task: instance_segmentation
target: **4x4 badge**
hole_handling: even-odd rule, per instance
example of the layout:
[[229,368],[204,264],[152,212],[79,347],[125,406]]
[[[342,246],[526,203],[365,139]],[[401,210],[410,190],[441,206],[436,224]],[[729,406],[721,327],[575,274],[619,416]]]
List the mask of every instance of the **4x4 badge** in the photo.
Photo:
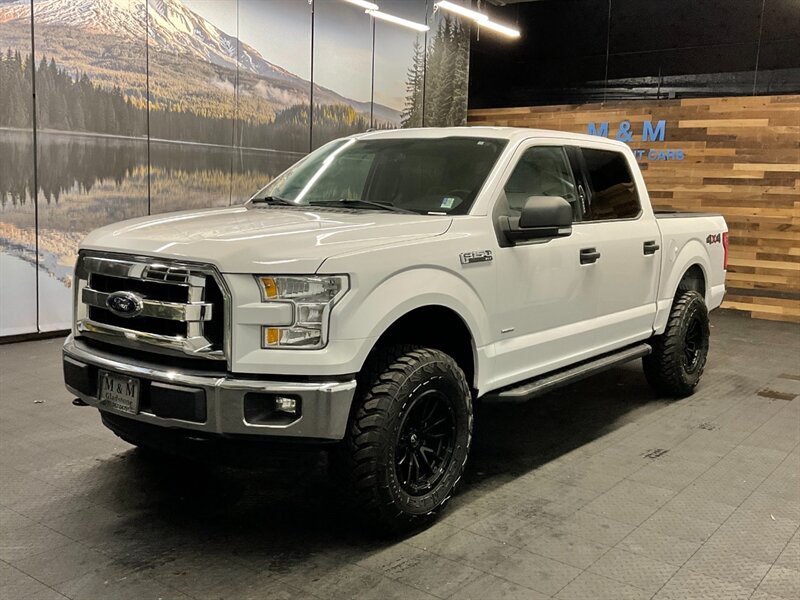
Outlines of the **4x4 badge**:
[[476,251],[461,253],[460,256],[460,261],[462,265],[475,263],[493,261],[493,255],[491,250],[485,250],[483,251]]

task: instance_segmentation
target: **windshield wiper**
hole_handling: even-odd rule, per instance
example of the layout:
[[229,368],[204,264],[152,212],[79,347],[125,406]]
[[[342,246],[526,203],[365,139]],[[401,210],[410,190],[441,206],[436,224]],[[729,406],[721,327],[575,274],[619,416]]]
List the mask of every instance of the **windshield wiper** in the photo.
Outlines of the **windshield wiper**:
[[263,203],[271,205],[299,206],[291,201],[281,197],[272,195],[252,199],[252,203]]
[[323,206],[328,204],[337,203],[345,205],[361,205],[399,213],[414,214],[418,214],[416,212],[391,205],[362,199],[342,198],[334,201],[329,201],[309,202],[309,205]]

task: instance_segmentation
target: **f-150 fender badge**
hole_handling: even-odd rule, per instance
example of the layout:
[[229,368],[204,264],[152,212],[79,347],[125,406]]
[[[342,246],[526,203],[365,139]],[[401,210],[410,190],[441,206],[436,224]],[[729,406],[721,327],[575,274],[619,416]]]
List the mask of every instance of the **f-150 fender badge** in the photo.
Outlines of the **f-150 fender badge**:
[[483,262],[488,262],[493,260],[493,255],[491,250],[484,250],[482,251],[474,251],[462,253],[460,255],[460,261],[462,265]]
[[706,243],[708,244],[721,243],[722,239],[722,235],[719,233],[715,234],[709,234],[706,239]]

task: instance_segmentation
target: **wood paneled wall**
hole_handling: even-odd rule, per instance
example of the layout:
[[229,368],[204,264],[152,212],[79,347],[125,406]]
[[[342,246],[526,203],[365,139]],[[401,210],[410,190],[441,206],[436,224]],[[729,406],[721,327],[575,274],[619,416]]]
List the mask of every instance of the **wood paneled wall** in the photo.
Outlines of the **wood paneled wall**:
[[[468,124],[542,128],[586,133],[590,123],[608,122],[610,137],[616,137],[619,122],[629,120],[634,137],[629,143],[633,149],[684,150],[684,160],[656,160],[644,158],[640,162],[652,201],[656,207],[722,213],[730,228],[730,250],[725,307],[749,312],[753,317],[800,322],[800,95],[735,97],[652,101],[631,101],[576,105],[469,110]],[[664,141],[642,141],[643,122],[652,121],[653,128],[662,119],[666,121]]]

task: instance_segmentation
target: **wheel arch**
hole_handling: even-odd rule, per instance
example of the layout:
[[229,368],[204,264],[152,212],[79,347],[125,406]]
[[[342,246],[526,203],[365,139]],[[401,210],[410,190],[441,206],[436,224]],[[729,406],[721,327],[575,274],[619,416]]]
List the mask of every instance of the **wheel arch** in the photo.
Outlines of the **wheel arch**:
[[667,266],[669,270],[669,277],[667,283],[662,292],[661,298],[674,299],[679,287],[685,280],[697,284],[702,281],[704,299],[708,290],[707,282],[709,281],[710,266],[707,249],[703,243],[696,239],[692,239],[684,245],[671,264]]
[[[486,348],[490,335],[487,300],[492,301],[492,294],[488,299],[468,279],[446,268],[424,265],[395,272],[373,284],[371,276],[363,280],[356,278],[353,282],[356,293],[344,297],[342,302],[333,309],[339,314],[331,320],[331,339],[362,339],[364,343],[351,363],[353,372],[360,372],[376,345],[390,340],[419,345],[425,343],[448,353],[452,352],[467,374],[470,387],[478,389],[488,370]],[[461,341],[457,348],[448,337]]]
[[439,304],[427,304],[409,310],[397,318],[385,328],[373,345],[372,349],[389,344],[413,344],[438,349],[452,357],[464,372],[470,387],[478,389],[477,369],[478,359],[475,338],[469,326],[462,316],[453,308]]
[[706,298],[707,288],[707,278],[702,266],[698,263],[694,263],[685,270],[676,288],[675,293],[676,297],[681,291],[686,291],[691,290],[696,291]]
[[654,327],[654,333],[659,334],[664,332],[671,308],[682,285],[699,292],[707,303],[709,299],[710,266],[705,246],[699,240],[692,240],[686,244],[673,261],[669,262],[665,266],[667,273],[666,279],[662,278],[663,283],[660,290],[656,317]]

